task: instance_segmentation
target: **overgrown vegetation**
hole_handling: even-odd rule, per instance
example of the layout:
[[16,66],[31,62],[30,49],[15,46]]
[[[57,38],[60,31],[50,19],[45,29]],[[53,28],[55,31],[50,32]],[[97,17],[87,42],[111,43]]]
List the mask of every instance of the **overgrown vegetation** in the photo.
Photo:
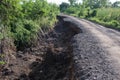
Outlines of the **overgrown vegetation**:
[[25,47],[30,46],[33,42],[34,39],[36,39],[38,31],[40,31],[40,29],[46,29],[46,30],[50,28],[55,23],[56,19],[56,14],[60,13],[59,12],[59,9],[57,5],[48,3],[47,2],[46,0],[0,0],[0,34],[0,39],[5,39],[7,37],[12,38],[14,41],[16,46],[19,47]]
[[[115,29],[120,30],[120,12],[119,14],[120,10],[120,1],[115,1],[117,2],[112,3],[108,0],[82,0],[82,2],[81,3],[77,3],[76,0],[73,0],[72,1],[74,1],[73,4],[69,4],[64,2],[64,4],[63,2],[60,6],[61,13],[62,11],[63,13],[78,17],[82,18],[86,18],[93,21],[101,24],[107,26],[105,27],[110,27]],[[70,1],[71,1],[71,0],[68,0]]]
[[97,13],[95,17],[91,18],[90,19],[101,24],[105,25],[105,26],[113,28],[118,29],[120,30],[120,12],[119,14],[120,10],[119,8],[103,8],[101,9],[97,9]]

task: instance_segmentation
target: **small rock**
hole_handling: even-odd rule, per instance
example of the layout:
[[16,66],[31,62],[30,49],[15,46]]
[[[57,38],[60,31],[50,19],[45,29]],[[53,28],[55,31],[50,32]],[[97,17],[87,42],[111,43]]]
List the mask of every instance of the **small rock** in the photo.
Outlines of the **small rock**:
[[22,73],[19,78],[21,80],[28,80],[28,76],[26,74]]
[[42,57],[41,59],[37,58],[36,57],[36,61],[42,61]]
[[24,61],[28,61],[28,58],[26,57],[23,58]]
[[10,64],[8,65],[9,67],[14,66],[14,64]]
[[18,54],[23,54],[23,52],[22,51],[18,51]]
[[10,68],[6,68],[2,70],[2,74],[3,76],[7,76],[13,74],[15,72],[9,69]]
[[17,52],[16,57],[21,58],[23,57],[23,55],[18,53]]
[[97,80],[97,77],[93,77],[93,80]]

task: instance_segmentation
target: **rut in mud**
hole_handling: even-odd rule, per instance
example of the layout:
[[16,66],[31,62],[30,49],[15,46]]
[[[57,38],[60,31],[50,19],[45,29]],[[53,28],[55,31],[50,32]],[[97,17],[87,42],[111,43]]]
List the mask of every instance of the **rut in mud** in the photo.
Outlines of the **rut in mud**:
[[63,21],[61,17],[58,16],[59,21],[56,26],[55,25],[54,31],[51,32],[49,37],[51,38],[48,38],[49,48],[48,47],[44,60],[45,58],[45,61],[41,63],[33,63],[33,65],[37,65],[38,66],[32,67],[32,70],[29,75],[30,80],[74,80],[74,75],[73,77],[74,72],[73,65],[73,58],[72,54],[73,50],[72,52],[73,48],[72,50],[71,40],[74,35],[78,33],[74,30],[70,28],[72,27],[69,26],[74,26],[74,25],[68,22]]

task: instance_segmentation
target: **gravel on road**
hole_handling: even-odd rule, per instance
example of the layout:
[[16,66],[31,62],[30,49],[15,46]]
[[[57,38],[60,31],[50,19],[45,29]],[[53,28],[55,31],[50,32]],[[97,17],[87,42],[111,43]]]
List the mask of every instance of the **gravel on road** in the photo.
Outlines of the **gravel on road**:
[[[120,32],[117,31],[112,29],[107,28],[97,24],[91,22],[84,19],[79,19],[74,17],[68,16],[65,15],[64,20],[64,21],[68,21],[72,23],[77,24],[77,25],[77,29],[81,29],[82,33],[80,33],[74,36],[72,40],[73,48],[74,68],[75,72],[74,74],[75,80],[120,80]],[[75,27],[76,27],[76,26],[72,26]]]

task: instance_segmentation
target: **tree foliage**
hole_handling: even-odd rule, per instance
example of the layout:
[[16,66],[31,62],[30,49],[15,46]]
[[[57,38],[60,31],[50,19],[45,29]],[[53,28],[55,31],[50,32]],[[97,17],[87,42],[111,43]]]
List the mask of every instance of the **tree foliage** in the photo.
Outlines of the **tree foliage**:
[[60,4],[60,11],[63,12],[69,7],[69,4],[64,2]]
[[97,8],[108,7],[110,4],[109,0],[83,0],[83,3],[84,7],[90,7],[92,9]]
[[116,8],[120,7],[120,1],[115,1],[117,2],[114,2],[112,6],[114,7],[118,7]]
[[117,28],[119,28],[120,30],[120,13],[119,15],[120,9],[120,1],[117,1],[112,4],[109,0],[82,0],[82,3],[76,3],[76,0],[69,0],[71,4],[69,6],[65,7],[65,9],[61,12],[65,12],[63,13],[78,17],[82,18],[86,18],[92,20],[93,20],[102,24],[106,26],[111,26]]
[[78,0],[68,0],[70,3],[70,5],[74,5],[77,1]]
[[[6,33],[4,34],[8,34],[9,31],[9,36],[10,36],[15,39],[14,40],[16,45],[16,46],[20,46],[23,45],[23,46],[27,45],[31,45],[32,41],[31,40],[36,38],[37,36],[38,31],[42,28],[47,27],[48,27],[52,26],[56,19],[55,20],[56,14],[60,13],[59,12],[59,9],[57,5],[53,4],[48,4],[46,0],[0,0],[0,25],[1,23],[0,27],[4,26],[3,30],[4,29],[6,29]],[[4,37],[6,37],[5,35]]]

